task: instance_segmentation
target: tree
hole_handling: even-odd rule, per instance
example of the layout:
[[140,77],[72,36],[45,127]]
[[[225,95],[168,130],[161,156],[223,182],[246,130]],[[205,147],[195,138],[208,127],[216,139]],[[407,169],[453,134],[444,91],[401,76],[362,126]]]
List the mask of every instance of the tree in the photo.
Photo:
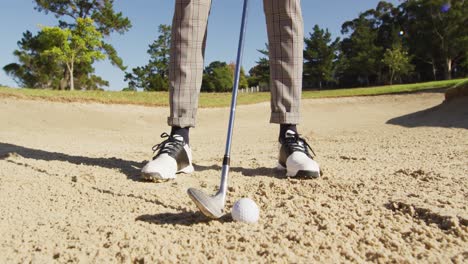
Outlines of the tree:
[[245,76],[245,71],[243,67],[241,67],[240,72],[239,88],[245,88],[249,87],[248,81],[246,75]]
[[444,79],[451,79],[455,67],[467,59],[466,52],[468,45],[468,19],[466,15],[468,12],[468,5],[466,1],[451,1],[448,6],[446,0],[415,0],[402,3],[400,8],[404,13],[405,25],[408,29],[409,40],[411,44],[410,52],[415,54],[416,58],[432,64],[434,75],[441,64]]
[[145,91],[166,91],[169,89],[168,68],[170,52],[171,36],[171,27],[168,25],[160,25],[158,31],[160,34],[156,40],[150,45],[147,52],[150,56],[150,59],[147,65],[139,67],[133,68],[131,73],[126,72],[125,81],[128,81],[130,89],[142,88]]
[[376,45],[383,48],[384,50],[391,49],[395,45],[403,45],[401,35],[402,30],[401,21],[401,13],[399,9],[392,4],[384,1],[380,1],[375,9],[369,12],[375,22],[375,28],[377,32]]
[[319,84],[319,88],[322,88],[322,83],[332,81],[333,79],[333,63],[336,58],[336,54],[339,41],[339,37],[332,42],[330,33],[327,28],[326,32],[317,25],[314,25],[313,32],[309,34],[309,38],[305,38],[304,63],[304,77],[305,81],[314,82]]
[[[114,0],[35,0],[36,4],[35,9],[40,12],[49,13],[53,13],[59,20],[60,27],[73,29],[76,25],[77,18],[91,18],[95,22],[97,30],[104,36],[109,36],[111,33],[116,32],[120,34],[123,34],[131,28],[131,22],[128,18],[123,16],[122,12],[115,12],[113,5]],[[103,42],[102,48],[110,60],[113,65],[118,67],[123,70],[127,67],[123,66],[123,62],[112,45]],[[68,22],[60,18],[68,18],[72,19],[72,22]]]
[[225,62],[215,61],[208,65],[205,69],[203,77],[202,86],[201,90],[208,92],[226,92],[232,90],[233,80],[233,75],[230,67]]
[[268,44],[265,44],[265,49],[256,50],[259,52],[264,56],[260,57],[258,61],[256,61],[257,64],[249,70],[249,74],[248,83],[249,86],[255,86],[263,84],[269,84],[270,76],[270,71],[268,55],[269,57],[269,48]]
[[349,34],[349,37],[343,39],[340,45],[340,59],[344,60],[339,63],[340,67],[338,71],[343,78],[353,78],[352,83],[360,82],[358,83],[364,82],[368,87],[371,83],[371,78],[378,80],[381,69],[381,62],[383,54],[383,49],[376,44],[377,37],[376,22],[372,10],[368,10],[355,19],[354,20],[345,22],[342,26],[342,34]]
[[402,50],[401,47],[398,46],[391,49],[387,49],[384,55],[382,62],[389,68],[390,72],[390,77],[389,81],[390,85],[393,84],[394,78],[401,78],[402,75],[407,75],[415,68],[410,62],[410,58],[407,52]]
[[[34,0],[36,4],[35,9],[40,12],[49,13],[53,13],[59,20],[59,27],[73,29],[76,27],[78,18],[92,18],[97,29],[103,36],[108,36],[114,32],[122,34],[131,29],[131,21],[120,12],[115,12],[113,4],[115,0]],[[103,80],[99,76],[93,75],[95,69],[90,65],[83,62],[75,64],[75,75],[79,81],[77,84],[83,89],[95,89],[103,85],[108,85],[108,82]],[[113,46],[107,43],[103,42],[100,48],[102,52],[106,54],[112,65],[116,66],[122,70],[127,69],[123,64],[123,60],[118,56],[117,52]]]
[[64,64],[69,74],[70,86],[70,90],[74,90],[74,67],[76,63],[92,64],[96,60],[104,59],[105,55],[98,49],[102,46],[102,37],[101,33],[97,31],[93,24],[92,19],[88,18],[78,18],[76,27],[72,30],[68,29],[62,29],[58,27],[44,27],[40,36],[47,41],[52,40],[58,41],[57,45],[55,45],[43,51],[42,56],[53,58],[60,64]]
[[23,35],[23,38],[18,43],[19,49],[14,51],[13,53],[18,59],[18,63],[11,63],[3,67],[4,71],[16,81],[20,87],[37,88],[64,87],[64,80],[66,75],[61,66],[55,61],[49,58],[45,58],[40,56],[48,47],[59,45],[56,39],[46,39],[40,36],[44,33],[40,32],[34,36],[30,31],[26,31]]
[[[239,83],[239,88],[246,88],[249,86],[246,75],[244,70],[242,66],[240,70]],[[228,64],[228,65],[230,69],[231,74],[234,81],[235,70],[236,66],[234,62],[232,62]]]
[[61,27],[74,28],[79,17],[80,18],[92,18],[96,25],[97,30],[105,36],[109,35],[115,31],[122,34],[129,30],[131,27],[131,23],[129,19],[123,16],[121,12],[116,13],[114,10],[113,5],[114,0],[35,0],[36,4],[35,9],[41,12],[47,13],[51,12],[58,18],[66,17],[70,18],[74,21],[70,23],[63,20],[59,20]]

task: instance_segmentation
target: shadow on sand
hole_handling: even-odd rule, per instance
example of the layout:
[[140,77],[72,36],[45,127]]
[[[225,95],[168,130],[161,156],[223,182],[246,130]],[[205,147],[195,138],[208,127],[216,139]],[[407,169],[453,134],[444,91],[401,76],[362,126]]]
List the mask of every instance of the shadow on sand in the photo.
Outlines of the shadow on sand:
[[455,128],[461,128],[468,129],[468,97],[454,99],[453,101],[443,103],[434,107],[413,113],[391,119],[386,122],[388,124],[398,125],[411,128],[418,127],[432,127]]
[[[61,161],[79,165],[83,164],[91,166],[97,166],[110,169],[118,169],[128,177],[126,178],[139,182],[140,170],[144,165],[145,161],[139,162],[126,160],[114,157],[108,158],[95,158],[80,156],[76,156],[63,153],[47,151],[25,147],[7,143],[0,142],[0,158],[5,157],[11,153],[16,153],[25,158],[48,161]],[[265,176],[279,178],[285,178],[283,170],[282,172],[274,168],[268,168],[264,167],[254,168],[230,167],[230,171],[242,173],[242,175],[250,177],[255,176]],[[208,166],[193,164],[196,172],[211,170],[216,170],[221,171],[222,167],[219,165],[212,165]]]
[[[189,226],[200,223],[208,223],[212,220],[203,215],[201,212],[182,212],[178,213],[164,213],[152,215],[141,215],[134,220],[141,221],[153,224],[163,225],[167,224],[182,225]],[[223,223],[232,221],[230,214],[225,214],[222,218],[215,220]]]
[[[243,174],[241,175],[249,177],[258,176],[264,176],[278,178],[286,178],[285,173],[284,171],[278,170],[274,168],[261,167],[255,168],[230,167],[229,170],[233,172],[237,172]],[[213,165],[207,166],[195,164],[193,164],[195,171],[199,171],[216,170],[220,172],[221,174],[222,166],[218,165]]]
[[48,161],[61,161],[79,165],[83,164],[91,166],[97,166],[110,169],[117,169],[127,176],[127,178],[135,181],[139,181],[140,169],[143,166],[144,162],[129,161],[114,157],[108,158],[95,158],[80,156],[75,156],[56,152],[52,152],[36,149],[5,143],[0,142],[0,159],[7,156],[11,153],[16,153],[25,158]]

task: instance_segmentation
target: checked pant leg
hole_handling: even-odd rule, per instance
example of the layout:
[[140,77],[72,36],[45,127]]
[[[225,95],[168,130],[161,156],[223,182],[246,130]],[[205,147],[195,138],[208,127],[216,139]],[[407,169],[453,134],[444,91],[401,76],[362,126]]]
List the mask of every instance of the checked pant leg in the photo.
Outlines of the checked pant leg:
[[282,124],[298,124],[300,119],[300,111],[299,113],[302,87],[303,57],[304,36],[303,23],[300,0],[265,0],[263,1],[267,27],[269,47],[270,75],[271,105],[271,115],[270,122]]
[[169,90],[170,114],[168,118],[168,125],[172,126],[187,127],[194,127],[198,105],[198,101],[202,80],[203,73],[204,53],[206,39],[207,25],[211,4],[211,0],[175,0],[175,10],[172,23],[171,42],[169,69],[169,76],[170,86]]

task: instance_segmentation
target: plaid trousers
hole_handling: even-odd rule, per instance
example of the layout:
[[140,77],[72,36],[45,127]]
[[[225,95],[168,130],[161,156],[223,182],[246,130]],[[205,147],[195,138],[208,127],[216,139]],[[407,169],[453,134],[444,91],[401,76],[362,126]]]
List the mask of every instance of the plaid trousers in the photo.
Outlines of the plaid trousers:
[[[269,48],[271,107],[271,113],[270,122],[281,124],[298,124],[300,117],[299,111],[302,87],[303,55],[303,42],[304,36],[303,23],[300,0],[263,0],[263,4],[267,28]],[[176,0],[172,26],[172,34],[169,69],[170,91],[170,114],[168,121],[169,126],[190,127],[195,127],[198,104],[198,99],[202,81],[208,18],[211,6],[211,0]]]

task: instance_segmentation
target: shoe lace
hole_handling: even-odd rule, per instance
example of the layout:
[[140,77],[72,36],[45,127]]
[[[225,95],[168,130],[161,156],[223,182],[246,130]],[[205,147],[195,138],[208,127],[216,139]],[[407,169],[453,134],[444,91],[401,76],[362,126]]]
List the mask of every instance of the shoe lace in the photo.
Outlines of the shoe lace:
[[[302,152],[311,157],[311,158],[317,156],[311,147],[304,138],[301,138],[299,134],[295,134],[287,137],[283,140],[283,144],[288,148],[292,150],[292,152],[297,151],[298,151]],[[309,148],[313,155],[314,156],[311,156],[308,150]]]
[[153,152],[155,152],[160,151],[152,158],[154,159],[160,155],[163,154],[168,154],[171,156],[179,151],[184,145],[183,141],[175,139],[175,137],[164,132],[159,136],[162,138],[167,138],[164,141],[152,147]]

